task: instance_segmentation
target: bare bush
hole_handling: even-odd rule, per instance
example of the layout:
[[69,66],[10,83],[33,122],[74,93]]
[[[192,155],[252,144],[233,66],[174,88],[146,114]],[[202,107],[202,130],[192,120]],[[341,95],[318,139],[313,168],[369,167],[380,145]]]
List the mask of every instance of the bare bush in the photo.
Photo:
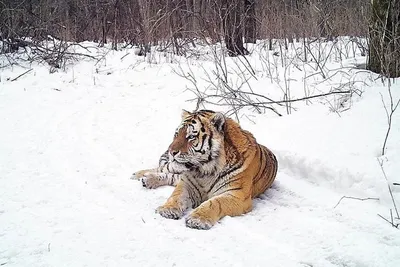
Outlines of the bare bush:
[[[240,117],[239,113],[244,109],[259,113],[271,111],[280,117],[284,113],[290,114],[295,108],[292,104],[301,102],[310,103],[314,100],[322,101],[328,103],[333,111],[337,113],[343,110],[348,109],[353,95],[362,95],[360,87],[366,84],[365,78],[356,78],[360,70],[348,71],[352,69],[340,67],[332,69],[328,68],[328,62],[335,61],[340,53],[336,46],[346,44],[351,41],[347,38],[331,42],[313,41],[314,40],[292,44],[289,49],[285,49],[283,41],[274,41],[273,52],[266,49],[265,43],[261,43],[254,48],[254,53],[253,57],[241,56],[234,58],[228,58],[224,46],[215,45],[208,47],[208,52],[211,56],[210,63],[200,65],[201,72],[186,71],[181,65],[176,72],[192,84],[187,88],[194,93],[195,97],[192,101],[196,101],[198,107],[205,104],[222,107],[230,115],[234,114],[236,118]],[[277,96],[276,92],[271,95],[266,82],[262,82],[264,90],[260,90],[258,79],[268,79],[272,87],[277,87],[281,92],[281,96]],[[299,86],[298,76],[303,73],[303,95]],[[330,89],[320,90],[321,85],[329,85]],[[205,75],[195,76],[195,74],[203,73]],[[309,59],[305,61],[305,52]],[[309,46],[304,50],[303,45]],[[337,76],[343,77],[336,80]],[[346,55],[340,55],[343,59]]]

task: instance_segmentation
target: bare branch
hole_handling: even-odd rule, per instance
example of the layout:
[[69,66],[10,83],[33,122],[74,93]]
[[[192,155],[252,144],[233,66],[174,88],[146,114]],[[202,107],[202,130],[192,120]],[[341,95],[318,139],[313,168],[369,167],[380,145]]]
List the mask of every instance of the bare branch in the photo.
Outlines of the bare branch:
[[380,164],[381,170],[385,179],[387,183],[388,188],[392,201],[393,204],[396,212],[397,218],[398,219],[400,219],[399,213],[394,198],[391,187],[390,188],[389,182],[384,169],[383,166],[383,161],[378,159],[377,159],[379,166]]

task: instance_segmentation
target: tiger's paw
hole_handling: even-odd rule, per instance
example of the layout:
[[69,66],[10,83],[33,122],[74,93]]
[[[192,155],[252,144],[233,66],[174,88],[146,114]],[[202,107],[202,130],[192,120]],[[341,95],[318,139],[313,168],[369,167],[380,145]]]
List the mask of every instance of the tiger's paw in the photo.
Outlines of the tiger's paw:
[[204,216],[199,215],[195,213],[192,213],[186,218],[185,223],[186,221],[186,226],[190,228],[202,230],[207,230],[211,228],[214,224],[210,219]]
[[147,170],[141,170],[136,172],[135,172],[131,175],[130,179],[134,180],[138,180],[143,177],[145,176],[145,174],[149,171]]
[[143,178],[141,179],[143,187],[147,188],[148,189],[154,189],[162,185],[160,182],[160,179],[157,174],[153,173],[145,173]]
[[177,220],[183,217],[183,212],[181,209],[174,207],[165,206],[161,206],[156,209],[156,213],[158,213],[162,216],[166,218],[171,219]]

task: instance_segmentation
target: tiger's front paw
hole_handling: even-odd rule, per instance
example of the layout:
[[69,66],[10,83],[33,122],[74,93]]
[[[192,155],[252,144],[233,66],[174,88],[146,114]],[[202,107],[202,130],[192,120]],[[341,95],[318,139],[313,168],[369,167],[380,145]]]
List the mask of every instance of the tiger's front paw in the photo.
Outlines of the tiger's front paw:
[[198,214],[195,213],[197,212],[192,212],[186,219],[186,226],[190,228],[202,230],[207,230],[211,228],[215,223],[209,218],[205,216]]
[[162,216],[169,219],[173,219],[177,220],[183,217],[183,211],[180,209],[175,207],[167,206],[161,206],[156,209],[156,213],[158,213]]
[[149,171],[147,170],[141,170],[136,172],[135,172],[131,175],[130,179],[134,180],[138,180],[143,177],[145,176],[145,174]]
[[143,187],[144,187],[148,189],[154,189],[162,185],[160,178],[156,173],[145,173],[143,178],[141,179]]

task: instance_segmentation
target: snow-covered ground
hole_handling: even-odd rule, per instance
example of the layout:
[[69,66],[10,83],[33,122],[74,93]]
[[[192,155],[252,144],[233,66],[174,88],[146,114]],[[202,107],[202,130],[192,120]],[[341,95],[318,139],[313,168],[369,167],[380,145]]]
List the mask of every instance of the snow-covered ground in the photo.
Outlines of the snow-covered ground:
[[[400,109],[395,113],[385,156],[380,156],[387,127],[387,119],[380,95],[388,105],[388,89],[376,76],[365,71],[345,69],[321,84],[317,79],[305,86],[304,77],[308,77],[307,66],[286,68],[285,77],[281,61],[275,61],[276,73],[262,74],[263,62],[255,52],[249,59],[259,77],[250,81],[253,89],[276,99],[282,99],[282,79],[289,79],[292,97],[303,97],[306,91],[312,95],[346,83],[350,78],[362,93],[345,102],[347,108],[332,113],[332,103],[336,103],[337,96],[309,102],[296,102],[291,115],[286,115],[284,107],[277,107],[284,116],[280,117],[271,112],[257,115],[244,110],[240,122],[242,127],[253,132],[259,142],[271,148],[277,155],[280,166],[275,184],[260,198],[255,200],[253,211],[241,217],[226,217],[208,232],[186,228],[183,220],[168,220],[154,213],[154,209],[163,203],[172,191],[172,186],[149,191],[129,178],[133,171],[154,166],[170,142],[182,109],[194,110],[195,103],[186,101],[194,95],[185,89],[191,83],[176,75],[178,64],[184,69],[189,67],[197,75],[200,88],[204,72],[215,66],[207,60],[184,60],[160,53],[144,62],[129,49],[111,51],[99,62],[83,60],[61,71],[50,74],[48,66],[35,63],[2,67],[0,73],[0,266],[315,266],[400,266],[400,232],[377,215],[390,219],[389,211],[393,206],[378,160],[381,160],[398,205],[400,206],[400,186],[393,186],[392,182],[400,182]],[[331,70],[351,66],[366,59],[358,56],[341,61],[332,57],[326,65]],[[400,79],[391,87],[395,100],[400,98]],[[364,201],[343,198],[337,205],[342,196],[380,199]],[[33,70],[14,81],[12,79],[25,72],[29,67]],[[266,50],[271,64],[276,57]],[[8,61],[2,56],[0,64],[4,66]]]

